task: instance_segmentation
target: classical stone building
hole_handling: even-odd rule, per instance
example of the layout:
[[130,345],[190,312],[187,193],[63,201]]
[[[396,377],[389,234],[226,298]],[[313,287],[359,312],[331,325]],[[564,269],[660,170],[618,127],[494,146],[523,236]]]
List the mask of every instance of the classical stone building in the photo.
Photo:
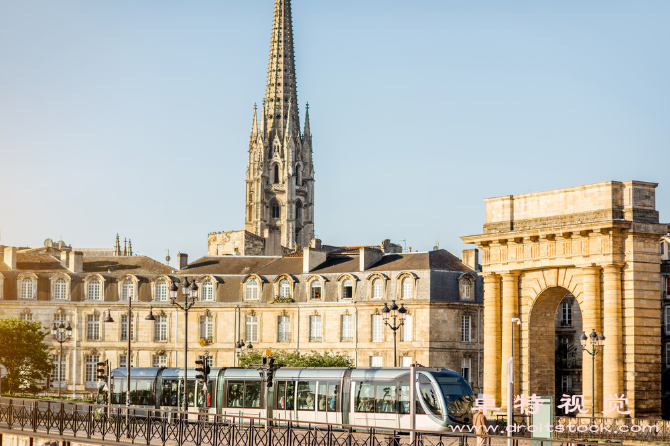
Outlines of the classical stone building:
[[290,0],[276,0],[275,5],[266,91],[261,109],[259,125],[255,106],[246,175],[245,216],[245,230],[265,239],[264,255],[281,255],[286,249],[291,251],[308,245],[314,234],[314,168],[312,156],[312,137],[310,132],[308,106],[305,115],[304,132],[300,127],[296,77],[294,59],[293,36]]
[[[394,299],[408,310],[407,322],[398,332],[397,354],[398,364],[404,366],[417,362],[427,366],[445,366],[461,372],[476,390],[481,390],[482,319],[483,283],[475,271],[446,250],[406,253],[386,252],[397,248],[386,240],[379,246],[308,248],[283,256],[230,256],[208,255],[189,263],[185,254],[178,255],[178,263],[184,267],[178,270],[143,256],[87,256],[77,249],[48,247],[33,249],[0,246],[0,317],[14,316],[41,322],[43,327],[62,322],[73,326],[73,340],[64,344],[64,359],[58,359],[58,344],[46,337],[54,352],[54,362],[62,371],[62,386],[69,392],[83,393],[95,389],[94,363],[108,359],[113,367],[126,365],[128,335],[132,340],[131,366],[181,366],[183,362],[184,332],[184,313],[176,310],[169,300],[168,287],[186,277],[199,285],[198,301],[189,314],[189,363],[206,356],[217,368],[236,364],[235,344],[242,340],[256,348],[344,352],[359,366],[393,366],[393,332],[383,324],[381,308]],[[145,321],[151,307],[157,322]],[[134,308],[128,326],[128,299]],[[54,386],[58,385],[56,368],[53,375]],[[114,322],[103,322],[108,314]]]
[[[666,370],[670,369],[670,235],[666,235],[661,241],[660,246],[660,252],[662,260],[660,272],[661,276],[661,307],[662,359],[663,369]],[[665,389],[665,394],[670,394],[670,388]]]
[[[595,382],[591,380],[591,360],[582,360],[582,390],[587,408],[592,408],[591,392],[595,390],[595,414],[602,414],[604,398],[625,395],[632,417],[660,416],[661,330],[658,314],[661,308],[659,239],[668,233],[668,224],[659,224],[659,216],[655,208],[655,184],[636,181],[599,183],[564,189],[486,199],[486,221],[483,234],[463,237],[465,243],[474,243],[482,250],[485,294],[485,332],[484,355],[485,369],[484,392],[493,395],[505,408],[507,399],[507,362],[514,344],[515,354],[515,394],[555,395],[555,321],[557,308],[569,292],[578,302],[585,331],[604,332],[606,339],[603,353],[596,359]],[[512,329],[510,320],[515,317],[522,318],[520,329]]]

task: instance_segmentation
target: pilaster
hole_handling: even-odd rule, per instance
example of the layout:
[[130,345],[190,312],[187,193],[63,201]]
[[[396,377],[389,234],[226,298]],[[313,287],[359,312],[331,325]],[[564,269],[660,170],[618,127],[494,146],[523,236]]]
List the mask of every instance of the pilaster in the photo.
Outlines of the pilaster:
[[[602,331],[601,318],[600,267],[591,266],[581,268],[582,278],[583,301],[581,306],[582,314],[582,327],[587,337],[594,329],[599,335]],[[584,407],[590,411],[584,416],[601,416],[603,398],[602,393],[602,381],[603,353],[596,354],[595,361],[587,352],[581,352],[582,362],[582,393],[584,397]],[[592,403],[592,394],[595,399],[595,404]],[[593,349],[589,344],[586,348]]]
[[[623,334],[621,288],[621,263],[603,265],[604,274],[603,287],[604,304],[603,313],[603,331],[606,338],[603,354],[604,358],[603,379],[603,398],[616,398],[624,393],[623,378]],[[607,415],[614,417],[622,417],[615,411]]]
[[519,329],[516,323],[512,324],[512,318],[518,318],[518,305],[519,271],[507,272],[502,274],[502,300],[501,333],[501,371],[500,375],[501,395],[501,409],[506,408],[508,391],[507,390],[507,362],[514,350],[514,373],[515,393],[519,387],[519,359],[520,354],[519,347]]
[[499,378],[501,370],[501,309],[500,286],[500,276],[496,274],[486,273],[484,276],[484,325],[486,329],[484,333],[484,393],[495,397],[496,404],[501,403],[501,381]]

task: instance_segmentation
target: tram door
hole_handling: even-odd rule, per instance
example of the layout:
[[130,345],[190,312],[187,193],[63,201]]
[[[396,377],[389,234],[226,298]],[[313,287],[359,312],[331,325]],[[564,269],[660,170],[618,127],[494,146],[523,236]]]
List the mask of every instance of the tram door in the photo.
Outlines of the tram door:
[[316,393],[317,382],[313,381],[298,381],[296,389],[297,417],[301,424],[317,421],[316,418],[316,403],[317,391]]
[[378,428],[398,428],[398,416],[396,413],[397,387],[396,382],[392,382],[377,382],[376,385],[374,411],[375,409],[375,426]]
[[372,382],[353,382],[354,387],[354,391],[352,395],[352,405],[353,407],[351,419],[353,425],[357,425],[375,427],[375,384]]
[[316,421],[325,423],[336,424],[341,424],[342,420],[339,408],[339,398],[340,386],[339,382],[335,381],[327,382],[319,381],[318,387]]
[[274,419],[278,420],[283,424],[284,420],[288,421],[292,421],[296,419],[295,408],[295,383],[292,381],[276,381],[274,396],[275,400],[273,413]]

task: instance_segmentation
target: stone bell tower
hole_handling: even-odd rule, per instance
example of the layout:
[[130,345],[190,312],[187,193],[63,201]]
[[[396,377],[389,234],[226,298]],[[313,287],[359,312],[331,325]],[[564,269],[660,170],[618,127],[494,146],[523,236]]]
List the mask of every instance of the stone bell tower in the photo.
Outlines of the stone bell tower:
[[249,155],[246,176],[246,190],[245,229],[265,239],[265,255],[281,255],[284,247],[292,250],[308,245],[314,234],[313,214],[314,174],[311,137],[307,104],[303,133],[300,128],[295,69],[291,9],[290,0],[275,0],[274,13],[266,91],[260,113],[260,123],[255,105],[249,148]]

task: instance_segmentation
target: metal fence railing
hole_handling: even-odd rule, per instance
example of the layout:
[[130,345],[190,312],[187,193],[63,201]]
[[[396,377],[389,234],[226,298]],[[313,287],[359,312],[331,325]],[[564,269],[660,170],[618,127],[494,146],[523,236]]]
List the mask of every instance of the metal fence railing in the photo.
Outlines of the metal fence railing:
[[[25,435],[53,434],[74,439],[90,439],[120,443],[153,443],[187,445],[268,446],[459,446],[476,445],[476,435],[466,427],[461,432],[453,431],[437,432],[398,430],[291,420],[268,419],[242,416],[232,413],[219,414],[138,408],[128,410],[115,406],[105,406],[79,402],[0,398],[0,432],[14,432]],[[668,441],[670,433],[666,422],[662,422],[663,428],[653,436],[636,432],[634,436],[618,437],[599,437],[589,432],[585,435],[576,428],[574,434],[557,436],[554,440],[533,439],[533,446],[555,446],[576,443],[587,446],[597,444],[596,439],[609,440],[627,440]],[[504,444],[504,431],[494,435],[483,435],[491,445]],[[515,433],[514,446],[531,446],[530,439],[522,433]],[[616,426],[632,425],[631,420],[617,419]],[[569,422],[573,423],[589,419],[569,418]],[[562,420],[557,417],[556,423],[568,424],[568,420]]]

